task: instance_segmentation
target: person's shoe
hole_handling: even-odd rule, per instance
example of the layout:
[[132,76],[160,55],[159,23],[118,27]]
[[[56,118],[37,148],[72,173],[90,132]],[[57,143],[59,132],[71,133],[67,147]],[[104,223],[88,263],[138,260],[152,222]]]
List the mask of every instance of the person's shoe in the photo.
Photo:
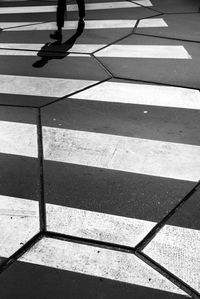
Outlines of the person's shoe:
[[57,40],[61,40],[62,38],[62,33],[58,31],[53,32],[55,33],[50,34],[50,38]]

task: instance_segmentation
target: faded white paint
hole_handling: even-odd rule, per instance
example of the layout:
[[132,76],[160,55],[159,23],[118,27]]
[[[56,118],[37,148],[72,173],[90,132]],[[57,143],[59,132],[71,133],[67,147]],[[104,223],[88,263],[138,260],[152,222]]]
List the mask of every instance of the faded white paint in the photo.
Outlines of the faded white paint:
[[45,159],[55,161],[95,167],[144,174],[154,176],[164,177],[192,181],[198,181],[200,176],[200,146],[144,139],[106,134],[55,128],[43,127],[43,135],[44,155]]
[[170,59],[192,59],[192,58],[183,46],[161,45],[112,45],[96,53],[95,56],[100,57],[109,57],[130,58],[139,58]]
[[20,198],[16,198],[0,195],[0,257],[8,257],[10,256],[21,247],[35,235],[39,232],[39,206],[37,201],[25,200]]
[[137,27],[141,28],[146,27],[144,28],[149,27],[147,28],[154,27],[168,27],[167,23],[163,20],[165,19],[160,18],[157,18],[153,19],[146,19],[140,20],[138,25]]
[[18,123],[16,122],[0,121],[0,153],[3,153],[16,155],[32,157],[37,158],[38,154],[37,135],[37,126],[32,124]]
[[79,99],[95,101],[112,102],[128,104],[153,105],[153,106],[172,107],[176,108],[195,109],[200,110],[200,94],[199,90],[194,90],[185,88],[171,87],[158,85],[136,84],[132,83],[110,82],[104,82],[72,96],[69,98],[77,98]]
[[[62,97],[66,95],[84,88],[97,83],[97,81],[87,80],[66,79],[58,78],[38,77],[20,76],[4,75],[0,75],[0,89],[1,93],[8,94],[13,94],[30,95],[34,96],[57,97]],[[23,87],[26,86],[26,88]]]
[[[0,43],[0,55],[23,55],[34,56],[37,54],[36,51],[40,51],[44,44],[32,44],[12,43]],[[91,53],[107,45],[103,44],[74,44],[68,51],[68,52],[87,53]],[[66,45],[64,44],[62,45],[58,45],[57,47],[57,51],[61,52],[61,51],[65,52],[66,50],[65,49]],[[56,50],[56,46],[54,45],[53,51],[55,52]],[[9,49],[13,51],[9,51],[6,49]],[[23,50],[29,50],[27,51],[21,51]],[[72,54],[68,55],[72,57]],[[90,57],[85,55],[84,55],[86,57]],[[19,53],[23,52],[23,54]]]
[[155,237],[146,247],[143,251],[158,263],[185,282],[193,288],[198,292],[200,292],[200,232],[199,230],[184,228],[176,226],[165,225],[158,233]]
[[95,212],[84,210],[61,206],[49,204],[46,205],[47,219],[47,229],[51,231],[62,233],[79,237],[93,239],[106,242],[128,246],[133,247],[137,245],[150,231],[154,227],[156,223],[154,222],[125,217]]
[[177,287],[168,280],[162,276],[156,271],[134,255],[127,253],[96,247],[73,243],[55,239],[43,238],[19,259],[20,261],[54,268],[89,275],[100,277],[126,283],[137,285],[154,289],[158,289],[163,291],[185,295],[187,294]]
[[[84,29],[108,29],[133,28],[136,24],[136,20],[87,20],[89,21],[85,21],[85,25]],[[5,23],[0,23],[0,27],[4,29],[6,31],[17,31],[48,30],[54,30],[56,27],[56,22],[36,23],[15,23],[10,23],[3,22]],[[65,21],[63,30],[73,30],[77,29],[78,23],[78,21]]]
[[[14,7],[1,7],[0,10],[0,14],[9,14],[38,13],[42,13],[55,12],[57,7],[54,5],[49,5],[51,6],[45,5],[47,6],[34,6]],[[135,3],[132,3],[128,1],[123,1],[121,2],[111,2],[91,3],[86,3],[85,5],[85,9],[88,10],[96,10],[113,9],[130,8],[139,7],[139,5]],[[67,6],[67,10],[68,12],[73,11],[78,11],[78,6],[75,4],[68,4]],[[142,2],[147,5],[144,6],[151,6],[150,2],[146,0],[146,1]]]
[[[142,220],[103,213],[102,213],[52,204],[46,204],[47,228],[48,230],[69,235],[101,241],[111,243],[133,247],[137,245],[149,232],[156,224],[155,222]],[[35,221],[35,218],[38,217],[38,204],[36,201],[14,197],[0,196],[0,216],[2,221],[2,225],[6,226],[6,221],[10,221],[9,223],[14,223],[17,231],[18,221],[20,227],[22,219],[26,218],[30,221]],[[11,244],[5,243],[8,251],[14,246],[11,239]],[[0,251],[0,255],[3,255],[1,251],[5,249],[3,245]],[[13,235],[11,231],[9,235]],[[6,228],[4,233],[7,233]],[[14,237],[13,242],[16,241]]]

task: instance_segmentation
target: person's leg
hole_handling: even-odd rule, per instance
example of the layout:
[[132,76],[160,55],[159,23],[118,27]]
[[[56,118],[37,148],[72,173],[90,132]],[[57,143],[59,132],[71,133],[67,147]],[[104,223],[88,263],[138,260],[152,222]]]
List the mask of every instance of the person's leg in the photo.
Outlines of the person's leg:
[[64,25],[65,14],[66,8],[66,0],[58,0],[57,9],[57,25],[58,31],[60,31],[61,32]]
[[85,17],[85,4],[84,0],[77,0],[78,7],[79,11],[79,20],[82,19],[82,21]]
[[65,16],[66,8],[66,0],[58,0],[57,5],[57,14],[56,12],[57,20],[57,31],[56,31],[52,34],[50,34],[50,37],[54,39],[62,39],[62,29],[64,25]]

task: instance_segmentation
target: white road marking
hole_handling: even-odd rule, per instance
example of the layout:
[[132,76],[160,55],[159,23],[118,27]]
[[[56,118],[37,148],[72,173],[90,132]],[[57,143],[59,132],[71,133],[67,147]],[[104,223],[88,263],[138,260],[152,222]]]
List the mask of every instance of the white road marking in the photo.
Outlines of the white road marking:
[[168,27],[167,23],[163,20],[165,19],[160,18],[157,18],[153,19],[146,19],[140,20],[138,26],[136,27],[140,28],[147,27],[149,28],[154,27]]
[[132,2],[142,6],[147,6],[145,7],[152,6],[153,6],[150,0],[138,0],[136,1],[132,0]]
[[[89,86],[97,83],[97,81],[87,80],[66,79],[58,78],[35,77],[23,76],[0,75],[0,92],[4,94],[13,94],[30,95],[34,96],[57,97],[62,97],[78,90]],[[26,86],[26,89],[23,87]]]
[[128,83],[112,82],[104,82],[104,83],[97,85],[70,97],[71,98],[87,100],[96,101],[111,102],[131,104],[150,105],[156,106],[169,107],[191,109],[195,109],[200,110],[200,94],[199,90],[195,90],[184,88],[172,87],[155,85],[139,84]]
[[148,58],[161,59],[159,58],[166,59],[192,59],[192,58],[183,46],[155,45],[112,45],[96,53],[95,56],[100,57],[108,57],[129,58]]
[[[35,51],[28,51],[16,50],[0,49],[0,56],[36,56],[37,58],[37,52]],[[50,52],[45,52],[43,53],[43,57],[52,57],[50,56],[57,57],[61,57],[62,55],[62,53],[55,52],[53,51],[48,51]],[[67,57],[86,57],[91,58],[86,54],[82,54],[77,52],[76,54],[72,53],[70,53],[70,51],[65,52],[71,54],[67,54]],[[65,53],[64,51],[63,53]]]
[[46,208],[47,210],[47,226],[48,230],[74,236],[91,239],[122,245],[133,247],[137,245],[150,231],[154,227],[156,223],[154,222],[118,216],[78,209],[55,205],[47,204]]
[[[0,49],[0,56],[36,56],[36,57],[38,56],[36,51],[32,51],[14,50],[4,49]],[[65,51],[60,53],[53,50],[54,51],[49,51],[43,52],[42,57],[49,57],[53,56],[54,58],[58,57],[62,57],[64,54],[64,53],[68,54],[65,56],[70,57],[85,57],[89,58],[91,57],[87,55],[89,54],[83,54],[76,52],[78,53],[70,53],[70,51],[69,49],[66,53]]]
[[197,291],[200,292],[200,249],[200,231],[193,229],[186,229],[181,227],[175,226],[165,225],[150,243],[146,247],[143,251],[149,256],[165,268],[177,276]]
[[[42,13],[55,12],[57,7],[58,6],[52,5],[48,6],[34,6],[14,7],[1,7],[0,10],[0,14],[9,14],[38,13]],[[85,9],[88,10],[96,10],[113,9],[130,8],[141,7],[137,4],[126,1],[121,1],[123,2],[111,2],[91,3],[86,3],[85,5]],[[78,11],[78,6],[75,4],[68,4],[67,6],[67,10],[68,12],[73,11]],[[147,4],[144,6],[151,6],[153,5],[149,2],[151,1],[144,1],[143,3]]]
[[89,275],[95,276],[122,282],[160,290],[168,292],[175,293],[188,296],[184,292],[162,276],[156,271],[134,255],[132,254],[116,251],[107,249],[64,241],[55,239],[44,238],[36,244],[18,260],[25,262],[54,268]]
[[43,135],[44,155],[45,159],[55,161],[102,168],[137,173],[154,176],[164,177],[182,180],[193,181],[198,181],[200,176],[200,146],[144,139],[106,134],[55,128],[43,127]]
[[16,155],[32,157],[37,158],[38,154],[37,137],[37,127],[36,125],[4,121],[0,121],[0,153],[3,153]]
[[[135,24],[136,24],[137,20],[87,20],[89,21],[85,21],[85,25],[84,29],[105,29],[134,28]],[[5,23],[0,23],[0,28],[4,29],[6,31],[22,31],[43,30],[54,30],[56,27],[56,22],[36,23],[35,22],[31,23],[26,23],[22,22],[14,23],[9,22],[9,23],[3,22]],[[77,29],[78,23],[77,21],[65,21],[63,30],[68,30]]]
[[[13,43],[0,43],[0,55],[21,55],[20,54],[21,50],[30,50],[28,51],[23,51],[24,54],[21,54],[22,55],[26,55],[31,56],[31,55],[35,56],[37,53],[34,51],[40,51],[43,46],[44,48],[44,44],[33,44]],[[97,50],[106,46],[105,44],[75,44],[68,50],[68,52],[87,53],[91,53]],[[63,43],[62,45],[58,45],[56,49],[56,45],[53,45],[53,48],[51,48],[51,51],[56,52],[56,50],[60,52],[65,52],[68,45],[68,44]],[[8,51],[7,49],[12,49]],[[83,55],[87,57],[89,56]]]
[[[86,210],[51,204],[46,204],[47,226],[47,230],[69,235],[111,243],[133,247],[137,245],[149,232],[156,224],[155,222],[142,220],[96,212]],[[21,217],[36,217],[38,214],[38,204],[36,201],[19,198],[10,197],[1,195],[0,198],[0,215],[14,216],[21,221]],[[6,218],[4,216],[5,220],[1,225],[5,225]],[[37,214],[34,212],[36,208]],[[18,225],[22,225],[20,221]],[[9,250],[9,244],[7,244]]]
[[34,201],[25,200],[18,198],[16,198],[0,195],[0,237],[1,235],[0,242],[0,257],[8,257],[11,255],[21,247],[37,233],[39,232],[39,209],[38,202]]

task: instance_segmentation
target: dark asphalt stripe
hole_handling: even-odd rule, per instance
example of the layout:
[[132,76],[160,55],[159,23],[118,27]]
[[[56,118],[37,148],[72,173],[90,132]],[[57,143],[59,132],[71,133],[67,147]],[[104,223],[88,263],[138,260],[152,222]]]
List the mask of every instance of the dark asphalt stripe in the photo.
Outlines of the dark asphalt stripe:
[[17,262],[7,269],[0,277],[0,294],[2,299],[11,299],[15,297],[23,298],[36,299],[34,298],[52,299],[59,296],[59,299],[66,299],[66,297],[70,299],[81,299],[85,298],[92,299],[96,298],[97,299],[115,299],[124,297],[128,299],[132,299],[133,297],[147,299],[151,298],[160,299],[182,299],[187,297],[180,295],[139,286],[122,283],[111,280],[60,270],[32,264]]

